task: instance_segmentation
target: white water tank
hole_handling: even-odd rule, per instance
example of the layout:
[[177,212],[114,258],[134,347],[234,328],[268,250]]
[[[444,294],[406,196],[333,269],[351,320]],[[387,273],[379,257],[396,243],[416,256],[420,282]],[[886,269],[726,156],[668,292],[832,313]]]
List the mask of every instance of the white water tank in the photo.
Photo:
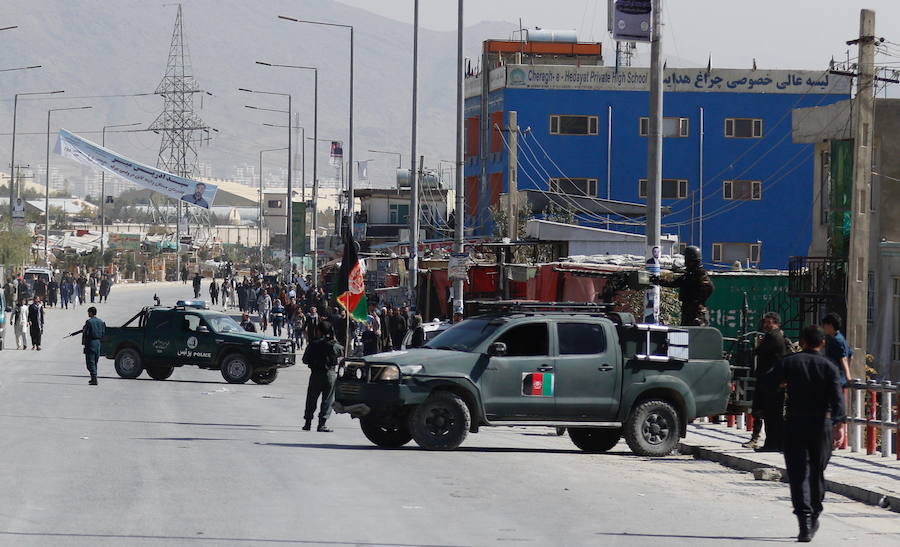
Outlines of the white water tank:
[[550,42],[573,43],[577,43],[577,33],[575,30],[543,29],[536,28],[527,31],[527,37],[528,41],[537,42]]

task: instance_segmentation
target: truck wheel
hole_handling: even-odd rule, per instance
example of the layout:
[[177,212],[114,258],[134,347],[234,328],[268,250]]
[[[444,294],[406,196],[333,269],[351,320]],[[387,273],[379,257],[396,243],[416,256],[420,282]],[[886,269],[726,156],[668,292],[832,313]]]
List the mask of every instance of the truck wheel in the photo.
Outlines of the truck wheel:
[[374,444],[380,447],[387,448],[398,448],[407,444],[413,437],[405,420],[395,420],[379,418],[361,417],[360,420],[361,429],[365,436]]
[[137,351],[131,348],[126,348],[119,351],[115,357],[115,369],[117,373],[121,378],[130,379],[135,379],[140,375],[143,369],[141,356]]
[[629,447],[636,455],[656,457],[666,456],[674,450],[678,442],[680,429],[680,421],[677,411],[670,403],[662,400],[649,400],[641,403],[633,409],[626,422],[625,429],[625,438]]
[[616,445],[621,437],[622,429],[580,428],[569,428],[568,432],[571,440],[580,450],[590,453],[603,453],[608,451]]
[[156,380],[165,380],[169,378],[172,374],[174,370],[173,366],[156,366],[152,367],[148,367],[147,372],[150,377]]
[[233,353],[226,356],[221,363],[221,372],[223,377],[228,383],[237,384],[245,383],[252,377],[253,369],[246,357],[238,353]]
[[251,379],[254,383],[261,385],[266,385],[270,384],[275,381],[278,374],[278,369],[276,368],[266,370],[262,371],[257,371],[252,374]]
[[447,391],[438,391],[431,394],[424,403],[418,405],[410,415],[409,426],[413,438],[420,447],[427,450],[452,450],[458,447],[466,438],[470,425],[470,415],[467,405],[458,395]]

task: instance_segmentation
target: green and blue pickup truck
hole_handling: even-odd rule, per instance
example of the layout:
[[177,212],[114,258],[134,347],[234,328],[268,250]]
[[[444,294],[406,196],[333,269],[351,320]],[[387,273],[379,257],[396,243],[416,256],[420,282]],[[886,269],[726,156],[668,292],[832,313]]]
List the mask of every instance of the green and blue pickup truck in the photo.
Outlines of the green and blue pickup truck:
[[717,329],[636,324],[629,313],[600,313],[525,312],[488,314],[463,321],[442,333],[419,349],[382,353],[345,361],[339,369],[334,410],[360,418],[362,431],[372,443],[384,447],[399,447],[414,439],[421,448],[445,451],[459,446],[469,434],[487,426],[534,426],[566,428],[576,447],[589,452],[608,452],[623,436],[634,453],[646,456],[667,456],[686,433],[686,425],[697,417],[722,414],[728,405],[732,376],[729,362],[723,358],[722,336]]
[[135,379],[145,370],[153,379],[164,380],[171,376],[175,367],[190,365],[202,368],[219,370],[228,383],[244,383],[251,380],[258,384],[271,384],[277,376],[278,369],[294,365],[296,356],[294,342],[245,331],[232,317],[223,313],[186,306],[167,307],[155,306],[145,308],[120,327],[107,327],[105,336],[101,339],[101,350],[104,357],[114,360],[117,374],[123,378]]

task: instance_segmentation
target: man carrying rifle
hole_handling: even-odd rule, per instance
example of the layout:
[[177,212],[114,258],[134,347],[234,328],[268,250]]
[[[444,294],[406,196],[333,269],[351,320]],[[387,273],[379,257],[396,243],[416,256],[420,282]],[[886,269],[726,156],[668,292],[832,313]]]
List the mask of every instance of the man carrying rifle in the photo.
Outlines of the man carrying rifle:
[[84,351],[86,366],[90,376],[89,385],[98,385],[97,376],[97,366],[101,348],[100,341],[105,333],[105,323],[100,319],[96,317],[97,309],[92,306],[87,310],[89,317],[86,321],[82,330],[74,332],[69,336],[81,334]]

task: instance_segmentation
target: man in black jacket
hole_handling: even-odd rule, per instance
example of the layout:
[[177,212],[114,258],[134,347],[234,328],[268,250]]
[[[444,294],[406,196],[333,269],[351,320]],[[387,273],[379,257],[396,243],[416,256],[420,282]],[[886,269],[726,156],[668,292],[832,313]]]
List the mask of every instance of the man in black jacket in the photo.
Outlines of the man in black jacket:
[[817,531],[825,493],[824,471],[829,462],[833,447],[841,444],[846,433],[846,418],[838,368],[821,353],[825,345],[825,334],[819,326],[812,325],[804,328],[801,335],[802,352],[790,355],[775,365],[763,378],[763,383],[772,386],[786,384],[786,400],[784,454],[794,512],[799,522],[798,542],[809,542]]
[[32,343],[32,350],[41,350],[41,339],[44,328],[44,312],[40,297],[36,296],[28,309],[28,322]]
[[332,432],[326,425],[326,421],[331,413],[334,400],[334,393],[337,374],[336,369],[339,358],[343,355],[342,347],[336,343],[332,335],[332,326],[326,321],[320,321],[316,328],[316,337],[309,344],[304,352],[302,360],[311,370],[306,401],[303,430],[309,432],[319,396],[321,400],[317,432]]
[[766,435],[764,445],[758,451],[775,452],[780,451],[782,438],[784,393],[778,385],[768,386],[760,384],[760,378],[767,373],[788,354],[787,343],[780,327],[780,315],[775,312],[766,312],[762,320],[762,329],[765,333],[756,348],[756,366],[754,370],[754,376],[756,380],[756,390],[754,394],[753,407],[754,424],[752,437],[749,442],[743,445],[748,448],[756,448],[761,430],[764,424]]

